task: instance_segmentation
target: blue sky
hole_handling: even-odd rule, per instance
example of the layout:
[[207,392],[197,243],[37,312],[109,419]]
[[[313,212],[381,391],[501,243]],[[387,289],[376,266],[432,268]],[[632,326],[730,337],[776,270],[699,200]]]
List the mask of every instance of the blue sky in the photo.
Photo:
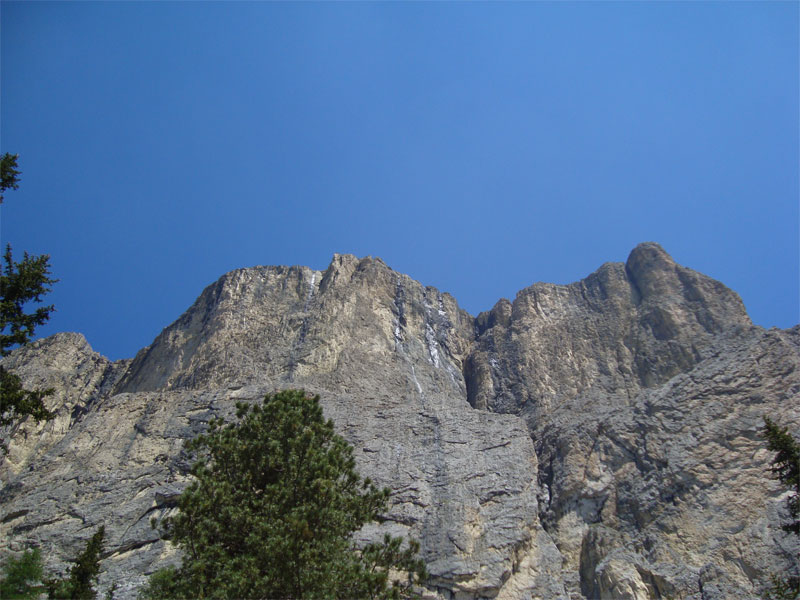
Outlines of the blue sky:
[[334,252],[380,256],[393,268],[454,295],[473,315],[538,280],[564,284],[582,278],[606,261],[623,261],[638,242],[656,240],[680,263],[717,278],[740,294],[758,325],[788,327],[800,321],[798,161],[798,2],[354,3],[81,3],[1,2],[0,151],[20,154],[21,189],[5,194],[0,234],[18,252],[49,253],[58,283],[50,298],[58,310],[41,334],[80,330],[96,350],[113,359],[131,357],[185,310],[203,289],[228,270],[261,264],[301,264],[324,270]]

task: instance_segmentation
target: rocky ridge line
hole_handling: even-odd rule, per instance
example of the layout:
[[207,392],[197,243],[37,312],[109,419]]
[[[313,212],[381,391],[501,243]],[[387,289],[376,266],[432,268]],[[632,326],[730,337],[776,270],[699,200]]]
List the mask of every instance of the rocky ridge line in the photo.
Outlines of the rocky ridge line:
[[385,529],[419,538],[432,575],[431,594],[444,598],[693,598],[758,597],[768,574],[788,567],[795,545],[777,527],[781,490],[764,469],[769,459],[759,433],[763,414],[798,425],[799,329],[765,331],[752,325],[738,296],[716,281],[676,264],[656,243],[636,247],[625,264],[609,262],[582,281],[566,286],[535,284],[473,319],[452,297],[391,270],[379,259],[336,255],[324,273],[301,267],[258,267],[230,272],[205,290],[187,312],[130,361],[107,362],[77,334],[58,334],[19,350],[5,360],[28,384],[55,387],[56,420],[38,427],[27,423],[16,429],[10,453],[1,468],[2,552],[34,543],[46,549],[50,566],[59,569],[100,523],[106,523],[110,545],[102,582],[123,581],[123,595],[131,595],[147,573],[176,557],[149,528],[149,517],[167,515],[185,482],[189,459],[181,451],[182,441],[199,433],[213,415],[229,414],[235,400],[255,401],[271,390],[297,386],[322,395],[325,411],[355,448],[361,471],[395,491],[387,523],[359,534],[365,540]]

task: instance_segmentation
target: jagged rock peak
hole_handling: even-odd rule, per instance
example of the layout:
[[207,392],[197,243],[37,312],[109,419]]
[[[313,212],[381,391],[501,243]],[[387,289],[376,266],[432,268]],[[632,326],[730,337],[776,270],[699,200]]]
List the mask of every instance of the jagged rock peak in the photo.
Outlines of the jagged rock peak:
[[568,285],[537,283],[520,291],[512,303],[501,299],[490,312],[480,314],[476,320],[478,340],[468,362],[467,387],[471,405],[499,412],[523,413],[534,419],[561,402],[585,394],[618,395],[629,399],[643,388],[655,386],[694,366],[711,352],[717,335],[736,336],[753,327],[739,296],[719,282],[676,263],[658,244],[650,242],[637,245],[625,263],[606,263],[585,279]]
[[[325,324],[361,315],[347,336],[373,336],[360,329],[374,326],[382,331],[380,345],[389,349],[402,338],[402,326],[411,314],[419,315],[420,341],[435,361],[439,351],[432,343],[431,315],[440,315],[445,297],[452,306],[458,333],[443,334],[454,353],[453,369],[464,376],[472,405],[505,411],[533,400],[547,404],[562,394],[551,382],[536,392],[513,383],[509,389],[487,379],[503,363],[495,358],[491,370],[479,364],[502,346],[522,342],[526,351],[505,352],[505,359],[524,362],[498,379],[510,382],[534,368],[542,379],[552,380],[551,371],[567,369],[572,374],[561,382],[570,397],[610,378],[609,386],[634,392],[640,387],[655,384],[697,363],[712,336],[752,326],[739,296],[720,283],[676,263],[658,244],[648,242],[635,247],[626,263],[607,263],[583,280],[564,286],[539,282],[519,292],[513,303],[504,299],[475,319],[458,307],[454,299],[392,270],[379,258],[334,254],[325,272],[304,267],[262,266],[232,271],[205,289],[194,304],[137,356],[116,390],[133,392],[241,384],[258,379],[291,383],[304,364],[321,359],[332,366],[341,349],[322,339]],[[580,348],[566,348],[555,365],[530,364],[531,348],[575,335]],[[406,310],[406,293],[416,289],[416,301]]]
[[[325,272],[305,267],[255,267],[230,272],[205,289],[197,300],[178,320],[163,331],[150,346],[139,352],[116,391],[123,392],[209,388],[269,381],[280,387],[294,384],[310,364],[333,372],[341,366],[340,361],[352,353],[353,339],[364,341],[374,339],[372,350],[393,353],[398,342],[410,343],[407,329],[414,328],[415,347],[424,348],[434,363],[448,353],[461,354],[472,335],[472,317],[458,307],[454,299],[392,270],[379,258],[359,258],[346,254],[335,254]],[[460,359],[453,357],[453,378],[461,372]],[[447,333],[455,327],[458,333]]]
[[752,325],[743,303],[738,295],[721,283],[707,276],[677,264],[657,243],[648,242],[639,245],[631,252],[626,264],[626,271],[629,279],[640,297],[640,302],[650,302],[663,306],[670,305],[681,305],[686,313],[690,313],[697,323],[710,332],[719,332],[727,329]]
[[0,468],[0,482],[5,472],[15,472],[25,465],[31,456],[37,452],[43,452],[59,442],[67,432],[72,423],[86,413],[94,402],[108,395],[131,361],[125,360],[113,363],[93,350],[81,333],[63,332],[33,342],[18,349],[3,359],[3,366],[20,376],[28,389],[53,389],[54,393],[44,398],[46,408],[57,415],[53,420],[36,423],[28,419],[12,428],[15,443],[11,445],[4,464]]

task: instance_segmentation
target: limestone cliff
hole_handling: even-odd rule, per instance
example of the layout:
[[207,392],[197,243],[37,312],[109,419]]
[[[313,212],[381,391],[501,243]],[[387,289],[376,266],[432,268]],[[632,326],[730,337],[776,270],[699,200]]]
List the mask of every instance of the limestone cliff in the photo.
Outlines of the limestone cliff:
[[295,386],[321,395],[326,413],[355,448],[361,472],[394,490],[387,522],[358,533],[365,540],[386,530],[419,538],[431,573],[430,594],[445,598],[757,598],[770,573],[789,568],[797,546],[777,528],[782,488],[768,476],[769,454],[760,435],[764,413],[797,429],[800,424],[800,329],[766,331],[752,325],[738,296],[718,282],[675,263],[657,244],[647,243],[634,248],[626,264],[606,264],[584,280],[567,286],[536,284],[475,318],[459,308],[454,298],[393,271],[379,259],[336,255],[324,273],[303,267],[258,267],[230,272],[205,290],[191,308],[132,360],[112,363],[95,354],[79,334],[58,334],[18,350],[3,363],[20,374],[27,385],[57,388],[51,402],[58,418],[39,427],[27,422],[16,428],[10,450],[0,470],[0,553],[40,545],[51,568],[60,569],[98,525],[105,522],[109,544],[101,584],[120,583],[120,597],[131,597],[148,573],[177,557],[149,526],[150,517],[168,514],[185,483],[189,463],[181,444],[202,430],[212,415],[229,414],[236,400],[258,400],[267,392]]

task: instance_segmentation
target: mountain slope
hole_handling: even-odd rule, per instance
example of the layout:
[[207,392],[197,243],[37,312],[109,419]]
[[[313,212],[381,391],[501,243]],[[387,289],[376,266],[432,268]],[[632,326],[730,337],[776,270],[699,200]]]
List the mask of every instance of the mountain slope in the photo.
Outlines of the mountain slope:
[[676,264],[657,244],[636,247],[625,264],[606,264],[584,280],[567,286],[536,284],[475,318],[459,308],[454,298],[395,272],[378,259],[336,255],[324,273],[303,267],[258,267],[231,272],[204,290],[196,302],[131,361],[107,362],[77,334],[60,334],[34,343],[4,360],[29,384],[55,387],[56,421],[18,427],[0,474],[4,549],[17,550],[33,542],[47,549],[50,564],[57,569],[101,523],[105,523],[110,551],[104,563],[103,584],[118,581],[129,596],[149,572],[176,557],[149,527],[149,519],[167,514],[185,483],[189,463],[180,446],[216,414],[229,414],[236,400],[257,400],[271,390],[295,387],[321,394],[326,414],[354,446],[361,471],[394,491],[388,521],[358,534],[365,540],[385,529],[419,538],[432,575],[430,593],[446,598],[757,597],[770,572],[788,569],[794,542],[777,528],[782,489],[768,477],[769,454],[760,436],[763,413],[795,427],[800,423],[799,329],[766,331],[751,324],[739,297],[718,282]]

